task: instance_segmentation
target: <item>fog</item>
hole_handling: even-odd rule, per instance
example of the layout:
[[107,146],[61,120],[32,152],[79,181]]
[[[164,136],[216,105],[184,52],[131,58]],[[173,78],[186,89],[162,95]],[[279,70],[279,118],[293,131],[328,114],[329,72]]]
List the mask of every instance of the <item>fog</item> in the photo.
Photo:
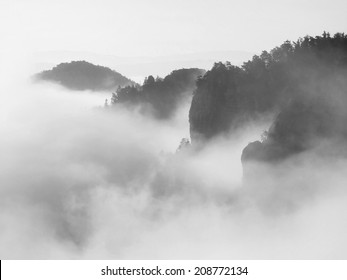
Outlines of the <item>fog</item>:
[[2,71],[5,78],[1,84],[0,152],[0,259],[250,259],[285,259],[289,258],[312,259],[346,258],[347,246],[345,235],[347,225],[346,182],[346,160],[321,159],[313,150],[275,167],[258,167],[263,171],[255,181],[245,184],[242,177],[241,152],[248,142],[256,140],[269,123],[257,123],[242,128],[230,135],[216,139],[204,148],[196,149],[189,148],[176,152],[181,139],[189,136],[188,112],[189,104],[181,107],[170,121],[160,121],[120,107],[116,110],[102,108],[105,99],[111,95],[86,92],[74,92],[49,84],[33,84],[30,79],[30,66],[19,71]]

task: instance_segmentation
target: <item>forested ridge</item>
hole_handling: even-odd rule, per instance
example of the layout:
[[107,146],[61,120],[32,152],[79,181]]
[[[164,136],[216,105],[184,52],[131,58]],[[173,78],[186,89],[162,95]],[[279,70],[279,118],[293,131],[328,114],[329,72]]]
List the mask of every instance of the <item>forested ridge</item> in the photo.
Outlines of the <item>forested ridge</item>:
[[119,86],[133,85],[135,83],[126,77],[115,71],[107,67],[97,65],[84,61],[72,61],[68,63],[61,63],[49,70],[42,71],[35,76],[35,79],[53,82],[57,83],[67,88],[74,90],[81,90],[104,91],[111,91],[115,89]]
[[172,116],[180,102],[186,98],[190,98],[196,86],[196,79],[205,73],[205,70],[194,68],[182,69],[172,71],[171,73],[164,78],[159,77],[155,78],[151,75],[146,78],[142,86],[134,85],[123,87],[119,87],[115,93],[113,93],[111,103],[115,106],[120,104],[128,107],[139,106],[141,107],[143,111],[149,111],[156,117],[160,119],[166,119]]
[[[229,63],[215,63],[212,69],[197,81],[197,88],[194,94],[189,115],[191,137],[193,141],[205,141],[230,130],[267,113],[279,113],[283,110],[287,111],[296,106],[289,105],[294,102],[304,104],[302,100],[320,96],[326,96],[332,93],[331,87],[338,87],[338,91],[342,90],[346,78],[347,58],[347,36],[343,33],[337,33],[333,36],[325,32],[320,36],[313,37],[307,36],[294,42],[287,41],[270,51],[264,51],[259,55],[254,56],[252,60],[246,62],[240,67],[234,66]],[[311,102],[305,100],[305,104]]]
[[241,66],[235,66],[228,62],[216,62],[210,71],[195,68],[174,70],[164,78],[148,76],[140,86],[118,73],[106,67],[94,65],[85,61],[75,61],[59,64],[51,70],[41,72],[37,75],[38,79],[55,81],[69,88],[81,90],[115,90],[111,99],[111,107],[116,109],[120,105],[129,108],[140,108],[141,112],[150,114],[158,119],[170,119],[184,100],[188,101],[192,97],[189,118],[191,138],[192,142],[205,142],[217,136],[230,133],[236,128],[267,115],[273,115],[274,121],[270,128],[264,133],[262,142],[254,142],[252,147],[246,148],[242,158],[247,160],[251,158],[270,160],[279,159],[296,152],[307,149],[315,137],[347,139],[347,130],[344,125],[347,121],[347,81],[347,35],[338,32],[332,36],[325,31],[321,36],[300,38],[295,42],[286,41],[280,46],[255,56]]

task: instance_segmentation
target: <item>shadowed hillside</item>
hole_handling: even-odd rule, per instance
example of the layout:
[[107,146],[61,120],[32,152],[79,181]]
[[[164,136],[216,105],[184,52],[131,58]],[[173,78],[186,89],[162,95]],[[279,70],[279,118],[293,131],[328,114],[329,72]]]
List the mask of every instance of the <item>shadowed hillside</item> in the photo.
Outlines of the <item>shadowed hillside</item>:
[[62,63],[54,67],[53,69],[44,71],[36,75],[37,80],[49,81],[57,83],[67,88],[74,90],[110,91],[115,89],[119,86],[133,85],[134,82],[115,71],[103,66],[95,65],[85,61],[73,61],[69,63]]
[[[216,63],[213,68],[197,81],[197,87],[192,102],[189,117],[192,142],[205,141],[250,121],[255,120],[267,114],[277,114],[282,111],[276,122],[276,128],[272,132],[275,136],[282,124],[287,123],[284,119],[300,115],[299,112],[291,111],[298,109],[293,104],[306,108],[306,104],[318,104],[326,110],[325,101],[310,102],[318,96],[341,95],[341,91],[347,91],[340,81],[346,79],[347,57],[347,36],[342,33],[338,33],[331,37],[329,33],[324,32],[322,36],[301,38],[295,42],[286,41],[279,47],[275,48],[269,52],[263,51],[261,55],[254,56],[252,60],[244,63],[242,67],[233,66],[229,63]],[[311,121],[307,120],[307,124],[303,127],[297,126],[294,120],[292,124],[294,130],[304,130],[311,126]],[[307,111],[312,112],[319,110],[315,106]],[[292,130],[285,128],[283,133],[290,134]],[[338,85],[337,94],[335,90],[335,85]],[[306,117],[305,113],[301,113],[302,118]],[[294,142],[300,140],[294,136]],[[306,109],[301,109],[306,113]]]
[[347,139],[347,42],[347,36],[337,33],[333,38],[327,36],[313,38],[308,37],[301,41],[300,48],[289,56],[287,74],[291,79],[285,96],[287,101],[281,108],[269,130],[264,133],[262,141],[256,141],[249,144],[242,152],[242,160],[246,177],[256,176],[259,172],[259,163],[273,165],[295,156],[299,156],[305,152],[314,152],[314,154],[328,158],[346,157]]
[[114,105],[121,104],[130,107],[139,106],[143,112],[147,113],[149,112],[159,119],[163,119],[171,117],[174,112],[181,101],[188,100],[191,96],[196,87],[196,79],[205,73],[205,70],[194,68],[189,69],[180,69],[172,72],[164,78],[149,76],[146,78],[142,86],[138,86],[134,85],[120,88],[112,95],[112,104]]

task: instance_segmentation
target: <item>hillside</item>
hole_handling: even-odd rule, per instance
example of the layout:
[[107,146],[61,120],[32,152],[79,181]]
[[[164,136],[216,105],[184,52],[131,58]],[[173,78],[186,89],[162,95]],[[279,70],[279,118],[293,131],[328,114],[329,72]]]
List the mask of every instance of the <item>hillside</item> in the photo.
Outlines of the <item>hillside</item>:
[[113,94],[112,101],[112,105],[115,106],[121,104],[129,107],[140,106],[143,112],[149,112],[159,119],[165,119],[171,117],[174,112],[181,101],[186,100],[192,96],[192,92],[196,89],[196,80],[205,73],[205,70],[194,68],[188,69],[181,69],[173,71],[164,78],[149,76],[146,78],[142,86],[136,86],[134,85],[120,88]]
[[107,67],[92,64],[85,61],[73,61],[68,63],[62,63],[49,70],[38,73],[35,77],[37,80],[54,82],[59,84],[67,88],[74,90],[108,91],[115,90],[119,86],[133,85],[134,82],[115,71]]
[[301,67],[294,74],[301,77],[294,91],[289,95],[288,102],[282,107],[270,128],[263,136],[262,141],[256,141],[249,144],[242,152],[242,160],[246,174],[251,173],[253,163],[259,163],[274,164],[305,152],[313,151],[317,154],[326,157],[346,157],[347,139],[347,66],[347,36],[338,34],[333,37],[309,39],[307,46],[307,52],[301,58]]
[[[206,141],[218,135],[229,132],[234,128],[268,113],[277,114],[283,111],[288,112],[288,117],[295,113],[291,111],[292,104],[301,104],[305,98],[309,104],[311,99],[315,99],[318,93],[321,96],[330,94],[333,99],[335,95],[335,86],[345,80],[347,64],[347,36],[342,33],[338,33],[333,36],[324,32],[322,36],[301,38],[295,42],[286,41],[279,47],[275,48],[269,52],[264,51],[258,56],[254,56],[252,60],[244,63],[242,67],[237,67],[227,63],[216,63],[213,68],[197,81],[197,87],[192,102],[189,117],[192,142]],[[345,92],[347,88],[339,85],[338,91],[341,96],[341,90]],[[322,81],[326,81],[331,87],[327,88]],[[278,127],[283,122],[277,119]],[[285,118],[282,112],[280,119]],[[274,134],[279,130],[274,128]],[[286,130],[288,135],[291,130]],[[312,125],[308,122],[307,126]]]
[[294,98],[285,106],[277,116],[268,131],[264,133],[262,141],[256,141],[251,143],[246,146],[242,153],[242,162],[247,173],[248,164],[258,162],[273,164],[277,163],[306,151],[314,151],[325,156],[346,156],[347,132],[347,83],[346,79],[347,75],[347,69],[344,72],[334,77],[334,74],[328,75],[316,83],[315,92],[315,96],[308,92],[301,92],[301,98]]

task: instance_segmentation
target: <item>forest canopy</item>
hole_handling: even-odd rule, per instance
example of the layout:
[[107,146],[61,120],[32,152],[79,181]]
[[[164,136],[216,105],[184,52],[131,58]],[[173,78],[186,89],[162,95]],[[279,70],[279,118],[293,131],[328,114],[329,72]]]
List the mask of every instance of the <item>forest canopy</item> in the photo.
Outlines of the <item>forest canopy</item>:
[[231,128],[236,127],[248,120],[256,119],[259,115],[274,112],[278,112],[292,99],[308,98],[317,93],[324,80],[333,77],[337,79],[346,73],[347,63],[347,36],[343,33],[337,33],[333,36],[325,32],[320,36],[313,37],[307,36],[294,42],[286,41],[280,46],[273,49],[269,52],[264,51],[259,55],[255,55],[252,60],[246,62],[240,67],[234,66],[229,63],[215,63],[212,69],[197,81],[197,87],[192,102],[189,117],[192,140],[209,139],[221,133],[229,132]]
[[156,117],[160,119],[170,118],[177,108],[181,101],[191,97],[196,85],[196,79],[204,74],[205,70],[194,68],[189,69],[181,69],[173,71],[164,78],[150,76],[146,77],[142,86],[134,85],[123,87],[119,87],[112,97],[111,101],[113,105],[121,104],[129,107],[136,106],[140,106],[145,112],[149,111]]

